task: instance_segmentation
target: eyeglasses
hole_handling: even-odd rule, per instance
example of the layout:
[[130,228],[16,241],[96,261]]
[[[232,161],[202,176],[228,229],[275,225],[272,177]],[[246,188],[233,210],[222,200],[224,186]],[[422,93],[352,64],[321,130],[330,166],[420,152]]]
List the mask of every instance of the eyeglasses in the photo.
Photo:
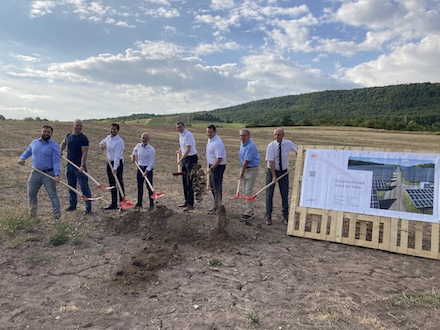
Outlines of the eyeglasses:
[[240,137],[247,136],[249,135],[240,135]]

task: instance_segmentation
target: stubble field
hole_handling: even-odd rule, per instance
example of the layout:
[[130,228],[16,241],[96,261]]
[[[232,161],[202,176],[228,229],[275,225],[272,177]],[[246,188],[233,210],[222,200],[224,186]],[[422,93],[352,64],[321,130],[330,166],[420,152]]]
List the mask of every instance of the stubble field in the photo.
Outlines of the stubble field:
[[[438,329],[440,300],[440,261],[431,260],[326,242],[310,240],[286,235],[286,226],[281,222],[280,198],[277,190],[274,197],[275,213],[273,226],[267,226],[264,221],[264,194],[258,196],[255,205],[255,218],[247,223],[240,220],[244,201],[228,198],[234,195],[239,171],[238,159],[239,139],[238,129],[219,128],[218,133],[227,146],[227,165],[224,181],[224,204],[226,211],[227,227],[223,234],[215,230],[216,217],[205,214],[212,205],[212,197],[207,192],[191,213],[185,213],[177,206],[183,202],[181,179],[172,175],[176,171],[175,152],[178,148],[178,134],[173,127],[154,127],[134,123],[121,125],[120,135],[126,143],[124,177],[127,199],[136,201],[136,168],[129,160],[129,154],[143,132],[149,132],[157,154],[154,172],[154,187],[166,196],[157,199],[157,208],[152,213],[146,210],[104,211],[110,196],[90,183],[94,196],[104,196],[103,200],[94,202],[92,215],[83,216],[84,205],[80,203],[76,212],[63,213],[61,221],[68,229],[69,241],[57,246],[49,244],[54,228],[50,204],[44,188],[39,193],[39,222],[33,229],[0,230],[0,329],[9,329],[258,329]],[[435,134],[390,132],[353,128],[288,127],[285,138],[304,145],[362,146],[437,153],[440,142],[440,136]],[[3,138],[0,142],[0,211],[3,215],[14,210],[18,212],[27,205],[26,182],[31,168],[17,165],[18,157],[39,133],[42,122],[1,121]],[[98,148],[98,142],[108,134],[108,123],[85,123],[83,131],[91,142],[88,166],[89,173],[101,183],[106,186],[105,158]],[[266,146],[272,139],[273,128],[250,129],[263,160]],[[207,138],[204,127],[187,127],[195,134],[202,167],[206,166],[204,151]],[[71,123],[49,123],[55,128],[53,139],[59,143],[71,128]],[[63,209],[68,206],[68,190],[61,185],[58,190]],[[264,187],[265,164],[262,160],[256,188]]]

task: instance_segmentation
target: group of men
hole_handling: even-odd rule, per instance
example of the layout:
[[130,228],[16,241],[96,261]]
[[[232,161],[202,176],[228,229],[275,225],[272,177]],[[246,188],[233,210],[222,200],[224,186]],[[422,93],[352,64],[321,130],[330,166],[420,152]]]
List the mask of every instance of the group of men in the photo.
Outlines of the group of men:
[[[58,220],[61,216],[61,210],[56,188],[56,184],[60,181],[60,159],[63,155],[63,151],[67,148],[66,169],[67,184],[75,189],[78,183],[85,198],[92,197],[88,182],[87,163],[89,140],[82,132],[83,122],[77,118],[73,123],[72,131],[68,132],[60,145],[51,139],[53,128],[47,124],[42,127],[40,139],[34,139],[20,157],[18,163],[24,165],[26,159],[32,156],[32,170],[27,183],[31,216],[37,216],[37,194],[43,184],[52,203],[54,217]],[[288,200],[289,180],[288,176],[289,154],[292,150],[296,155],[297,147],[292,141],[284,139],[284,130],[278,127],[274,132],[274,140],[267,145],[266,154],[267,169],[266,178],[266,209],[265,218],[268,225],[272,224],[273,197],[275,185],[278,181],[282,202],[282,215],[285,225],[288,220]],[[109,128],[109,134],[99,143],[101,151],[106,152],[107,162],[106,169],[111,190],[111,204],[105,210],[118,209],[118,201],[123,201],[125,193],[123,177],[124,161],[123,163],[124,140],[118,135],[120,128],[119,124],[112,123]],[[208,140],[206,147],[207,172],[208,184],[212,192],[214,203],[208,214],[215,214],[222,201],[223,190],[222,186],[224,173],[226,168],[226,149],[222,140],[217,134],[216,126],[210,125],[205,129]],[[198,155],[195,138],[191,132],[186,129],[184,122],[177,122],[176,129],[179,134],[179,148],[177,152],[177,163],[182,169],[182,182],[185,201],[180,206],[187,212],[194,209],[194,192],[191,173],[192,168],[198,163]],[[142,133],[140,142],[134,148],[129,158],[138,165],[137,180],[138,199],[135,207],[141,209],[145,183],[150,196],[152,195],[153,171],[156,154],[155,149],[149,144],[150,138],[149,133]],[[257,147],[250,137],[250,131],[243,128],[240,132],[241,145],[239,153],[240,167],[239,179],[245,195],[252,196],[260,164],[260,157]],[[245,203],[245,209],[241,219],[250,221],[253,217],[254,203],[248,199]],[[77,193],[71,189],[69,193],[69,207],[64,210],[68,212],[76,210],[78,201]],[[86,199],[84,216],[92,212],[92,202]],[[149,209],[154,209],[154,199],[149,197]]]
[[[288,203],[289,179],[288,175],[289,155],[291,151],[297,154],[297,147],[292,141],[284,139],[284,131],[281,127],[274,130],[274,140],[268,144],[266,151],[266,158],[267,165],[266,182],[268,186],[266,190],[266,209],[265,216],[267,225],[272,225],[273,200],[275,185],[278,181],[282,202],[282,214],[283,222],[287,225],[289,208]],[[207,214],[215,214],[218,207],[222,201],[222,185],[226,164],[226,150],[223,142],[218,135],[215,125],[209,125],[206,130],[208,141],[206,147],[206,159],[208,164],[207,175],[214,200],[214,205]],[[190,176],[191,170],[198,160],[195,138],[191,132],[186,129],[183,122],[177,122],[176,129],[180,135],[179,140],[180,148],[177,152],[180,156],[177,163],[182,166],[183,180],[183,187],[185,202],[178,207],[185,207],[184,211],[194,210],[194,193]],[[260,156],[257,147],[250,137],[250,131],[246,129],[240,129],[240,136],[241,143],[239,152],[240,170],[239,180],[241,184],[244,195],[252,196],[260,164]],[[240,219],[251,220],[254,215],[254,203],[250,200],[246,200],[244,212]]]
[[[77,119],[73,122],[73,131],[68,132],[60,145],[51,139],[53,128],[48,125],[44,125],[41,130],[41,137],[32,141],[29,146],[19,158],[18,163],[24,165],[26,159],[32,156],[32,170],[27,182],[30,216],[37,216],[37,198],[39,189],[44,186],[51,201],[55,219],[59,219],[61,215],[60,202],[57,193],[56,185],[60,180],[60,158],[63,157],[63,152],[67,147],[66,170],[67,184],[75,190],[78,183],[85,198],[92,197],[87,174],[87,161],[89,146],[89,140],[82,132],[83,124],[81,120]],[[119,124],[112,123],[109,128],[109,134],[99,143],[101,151],[106,151],[107,161],[106,170],[108,175],[109,185],[114,188],[111,191],[111,204],[105,210],[118,209],[118,198],[121,202],[125,194],[123,175],[124,164],[123,159],[123,153],[125,146],[123,139],[118,135],[120,128]],[[155,150],[149,143],[150,137],[148,133],[142,133],[141,142],[134,147],[131,156],[132,161],[138,163],[140,170],[137,175],[138,191],[138,201],[135,207],[142,207],[143,188],[145,177],[152,183],[153,177],[153,169],[155,158]],[[78,201],[77,192],[69,189],[69,205],[64,211],[69,212],[76,210]],[[92,209],[91,200],[86,199],[84,215],[91,213]],[[154,201],[151,197],[149,202],[150,208],[154,208]],[[147,183],[147,188],[151,196],[152,190]]]

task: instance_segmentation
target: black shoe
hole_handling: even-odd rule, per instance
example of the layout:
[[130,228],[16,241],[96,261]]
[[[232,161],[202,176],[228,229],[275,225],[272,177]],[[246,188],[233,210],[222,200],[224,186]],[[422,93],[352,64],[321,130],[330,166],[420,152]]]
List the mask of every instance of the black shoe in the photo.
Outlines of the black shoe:
[[67,212],[70,212],[76,210],[76,208],[70,206],[63,211]]
[[287,215],[283,215],[283,223],[286,225],[288,225],[288,216]]
[[83,215],[87,215],[91,213],[92,212],[91,209],[86,209],[83,213]]
[[108,210],[118,209],[118,206],[116,205],[109,205],[109,206],[103,209]]
[[215,215],[217,211],[216,208],[212,208],[214,209],[209,209],[211,210],[207,211],[207,215]]
[[142,208],[142,205],[137,203],[135,206],[136,209],[141,208]]
[[180,205],[177,207],[185,208],[189,205],[186,203],[184,203]]
[[266,224],[268,225],[272,225],[272,220],[269,216],[267,219],[266,217]]
[[250,215],[243,214],[241,217],[241,220],[252,220],[253,217]]

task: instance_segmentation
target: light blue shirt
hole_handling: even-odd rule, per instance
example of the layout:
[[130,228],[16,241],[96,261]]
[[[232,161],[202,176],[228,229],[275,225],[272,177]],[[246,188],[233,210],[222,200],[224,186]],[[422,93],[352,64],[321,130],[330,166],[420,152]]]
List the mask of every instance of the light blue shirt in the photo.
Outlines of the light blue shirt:
[[20,157],[21,159],[25,160],[32,156],[32,167],[33,167],[39,170],[46,170],[53,169],[55,177],[60,175],[60,161],[61,153],[60,146],[55,142],[51,139],[45,141],[40,138],[33,140],[29,146]]
[[239,152],[240,165],[242,166],[244,162],[244,161],[248,161],[247,166],[248,167],[255,167],[259,166],[260,162],[260,156],[257,148],[254,142],[250,139],[245,143],[241,143],[240,149]]

